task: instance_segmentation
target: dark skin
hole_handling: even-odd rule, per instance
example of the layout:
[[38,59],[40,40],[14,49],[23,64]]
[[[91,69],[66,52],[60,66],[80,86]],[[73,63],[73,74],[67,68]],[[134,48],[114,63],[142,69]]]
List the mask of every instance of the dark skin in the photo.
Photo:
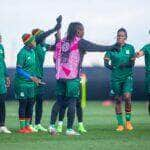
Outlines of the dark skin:
[[[123,95],[123,97],[125,101],[125,110],[126,112],[130,112],[131,110],[131,93],[125,93],[122,95],[120,96],[121,95],[116,95],[114,98],[116,102],[115,111],[116,109],[116,114],[121,114],[122,112],[122,107],[121,109],[122,104],[121,101],[122,97]],[[119,33],[118,31],[117,38],[117,43],[122,46],[126,43],[127,37],[125,32],[121,31]],[[122,64],[120,65],[120,69],[123,69],[125,67],[133,67],[135,59],[134,58],[130,60],[132,61],[127,64]],[[113,66],[110,64],[109,63],[110,60],[108,60],[110,59],[105,57],[104,59],[104,63],[105,67],[106,67],[111,70],[113,69]]]

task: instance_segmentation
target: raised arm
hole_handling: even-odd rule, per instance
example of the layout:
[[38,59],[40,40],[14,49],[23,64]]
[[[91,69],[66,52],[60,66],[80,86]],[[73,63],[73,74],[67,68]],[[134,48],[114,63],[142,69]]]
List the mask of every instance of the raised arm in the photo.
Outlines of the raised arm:
[[53,33],[59,30],[60,30],[61,26],[62,16],[61,15],[56,19],[57,23],[54,28],[51,29],[47,31],[42,33],[38,36],[36,38],[36,42],[37,44],[42,42],[42,41]]

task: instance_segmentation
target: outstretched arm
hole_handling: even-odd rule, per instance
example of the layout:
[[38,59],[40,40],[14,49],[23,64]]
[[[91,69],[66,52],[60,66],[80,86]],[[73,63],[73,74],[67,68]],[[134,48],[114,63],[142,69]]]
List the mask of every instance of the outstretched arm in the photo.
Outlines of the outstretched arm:
[[109,46],[99,45],[83,39],[82,38],[79,42],[79,49],[82,50],[92,52],[104,52],[108,50],[113,50],[121,48],[120,47],[120,46],[116,44]]

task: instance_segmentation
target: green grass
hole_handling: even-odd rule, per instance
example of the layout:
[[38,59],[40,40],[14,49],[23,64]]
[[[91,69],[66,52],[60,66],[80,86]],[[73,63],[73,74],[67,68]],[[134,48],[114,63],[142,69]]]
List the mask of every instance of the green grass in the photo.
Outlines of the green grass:
[[[129,132],[124,130],[121,134],[115,131],[116,125],[116,119],[114,113],[114,106],[106,107],[102,106],[100,102],[88,102],[88,105],[84,111],[84,118],[85,126],[89,133],[80,136],[74,137],[68,137],[64,134],[65,132],[65,126],[64,131],[62,135],[56,136],[51,136],[47,133],[37,133],[25,135],[20,134],[16,132],[19,127],[19,125],[17,117],[18,107],[16,102],[7,102],[7,118],[6,122],[7,126],[14,132],[10,135],[0,134],[0,150],[46,150],[44,149],[53,150],[111,150],[128,150],[126,149],[135,150],[150,150],[150,117],[148,116],[146,103],[142,103],[136,102],[133,103],[133,111],[132,120],[134,127],[134,131]],[[45,127],[48,127],[49,123],[50,112],[52,104],[51,102],[44,102],[44,109],[43,118],[42,122]],[[65,125],[66,127],[66,122]]]

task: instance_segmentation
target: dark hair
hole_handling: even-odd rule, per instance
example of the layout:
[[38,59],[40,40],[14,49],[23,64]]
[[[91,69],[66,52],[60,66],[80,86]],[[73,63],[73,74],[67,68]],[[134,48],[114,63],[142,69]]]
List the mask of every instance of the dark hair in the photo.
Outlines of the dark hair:
[[79,22],[72,22],[71,24],[70,22],[67,32],[67,40],[70,42],[73,40],[76,34],[77,30],[79,27],[80,26],[84,26]]
[[124,28],[120,28],[117,32],[117,34],[120,32],[124,32],[127,39],[128,36],[127,33],[127,30]]

